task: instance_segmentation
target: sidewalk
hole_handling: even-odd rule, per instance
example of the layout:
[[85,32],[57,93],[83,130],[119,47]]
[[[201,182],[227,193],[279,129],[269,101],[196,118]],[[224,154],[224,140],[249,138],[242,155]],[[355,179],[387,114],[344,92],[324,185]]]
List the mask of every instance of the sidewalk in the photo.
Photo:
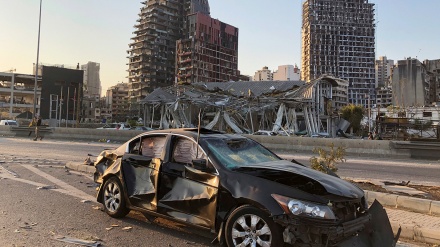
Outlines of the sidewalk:
[[440,217],[406,211],[402,210],[386,208],[387,213],[394,233],[396,233],[400,225],[401,231],[400,239],[406,239],[413,240],[419,242],[433,244],[440,244]]
[[[370,204],[376,199],[384,206],[387,212],[394,234],[396,234],[400,226],[401,230],[400,240],[409,239],[417,242],[440,245],[440,201],[433,201],[429,200],[383,193],[378,192],[366,191],[366,195]],[[83,163],[67,162],[66,167],[73,170],[90,173],[96,172],[94,167],[81,164]]]

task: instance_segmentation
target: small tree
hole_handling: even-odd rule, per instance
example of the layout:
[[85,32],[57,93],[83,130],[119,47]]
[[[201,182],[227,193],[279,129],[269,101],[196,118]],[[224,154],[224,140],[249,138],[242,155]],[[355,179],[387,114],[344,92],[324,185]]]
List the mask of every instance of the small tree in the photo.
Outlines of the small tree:
[[336,164],[339,162],[344,162],[347,160],[343,157],[345,157],[346,151],[345,153],[345,148],[341,147],[339,147],[335,148],[333,143],[332,142],[330,146],[329,144],[329,150],[326,150],[322,148],[314,148],[313,152],[319,154],[319,158],[314,156],[310,158],[311,168],[325,173],[328,173],[327,169],[332,171],[333,172],[337,172],[338,168],[337,169]]
[[341,117],[349,122],[350,122],[350,126],[353,130],[353,132],[358,132],[356,131],[360,130],[360,125],[364,115],[364,110],[363,106],[351,104],[348,105],[343,107],[340,109]]
[[136,120],[130,119],[126,122],[131,126],[134,127],[138,125]]

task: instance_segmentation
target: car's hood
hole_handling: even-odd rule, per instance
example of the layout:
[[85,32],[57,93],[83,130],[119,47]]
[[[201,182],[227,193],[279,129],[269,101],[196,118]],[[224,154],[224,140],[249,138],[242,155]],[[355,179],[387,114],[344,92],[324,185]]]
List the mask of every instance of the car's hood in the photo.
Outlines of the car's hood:
[[[327,192],[336,195],[351,198],[360,198],[364,196],[364,192],[360,189],[354,185],[342,179],[332,176],[323,173],[291,162],[286,160],[282,160],[278,161],[274,161],[261,163],[254,165],[248,165],[244,168],[260,169],[276,171],[282,171],[291,173],[299,175],[308,178],[317,182],[322,185]],[[263,177],[267,179],[276,180],[272,177],[268,176],[264,177],[264,173],[260,173],[260,175],[263,174]],[[240,172],[247,173],[245,169],[241,169]]]

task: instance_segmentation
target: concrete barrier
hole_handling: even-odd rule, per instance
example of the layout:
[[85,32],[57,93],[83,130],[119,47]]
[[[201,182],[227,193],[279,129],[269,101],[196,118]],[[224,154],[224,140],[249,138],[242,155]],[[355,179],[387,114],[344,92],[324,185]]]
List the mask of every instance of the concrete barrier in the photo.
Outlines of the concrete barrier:
[[0,136],[14,136],[14,134],[15,133],[11,132],[11,126],[1,125],[0,126]]
[[[314,148],[319,147],[325,148],[329,146],[333,143],[336,147],[345,147],[347,155],[353,155],[366,156],[370,155],[386,157],[410,158],[410,151],[400,148],[393,148],[392,141],[384,140],[341,139],[323,138],[315,138],[290,136],[271,136],[243,135],[253,139],[261,143],[268,148],[276,152],[283,153],[290,153],[305,152],[312,153]],[[72,128],[56,127],[54,128],[49,128],[51,131],[45,134],[45,138],[72,140],[83,140],[90,141],[107,140],[120,142],[124,142],[144,131],[124,130],[112,130],[102,129],[80,128]],[[16,133],[12,132],[9,126],[0,126],[0,135],[7,136],[16,136]]]
[[95,141],[102,140],[108,140],[112,141],[123,142],[127,141],[132,138],[144,131],[126,130],[99,129],[75,128],[53,128],[53,132],[49,134],[45,137],[56,139],[77,140],[91,140]]
[[372,140],[329,138],[318,138],[283,136],[270,136],[244,135],[261,143],[269,149],[287,153],[304,151],[313,152],[313,148],[319,147],[323,148],[328,147],[333,143],[335,147],[341,147],[345,148],[347,154],[363,156],[370,155],[391,157],[389,156],[405,158],[410,157],[408,152],[404,149],[397,149],[393,148],[392,141],[386,140]]

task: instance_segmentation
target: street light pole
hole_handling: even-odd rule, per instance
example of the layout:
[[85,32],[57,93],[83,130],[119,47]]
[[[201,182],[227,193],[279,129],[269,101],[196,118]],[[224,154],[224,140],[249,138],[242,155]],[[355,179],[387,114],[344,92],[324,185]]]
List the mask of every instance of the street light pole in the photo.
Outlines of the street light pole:
[[[33,109],[33,113],[34,117],[36,116],[36,112],[37,94],[37,89],[38,71],[39,55],[40,37],[41,18],[42,0],[40,0],[39,19],[38,35],[37,52],[37,57],[35,69],[35,77],[34,92]],[[41,107],[41,105],[39,106]],[[40,109],[41,112],[41,108]]]

